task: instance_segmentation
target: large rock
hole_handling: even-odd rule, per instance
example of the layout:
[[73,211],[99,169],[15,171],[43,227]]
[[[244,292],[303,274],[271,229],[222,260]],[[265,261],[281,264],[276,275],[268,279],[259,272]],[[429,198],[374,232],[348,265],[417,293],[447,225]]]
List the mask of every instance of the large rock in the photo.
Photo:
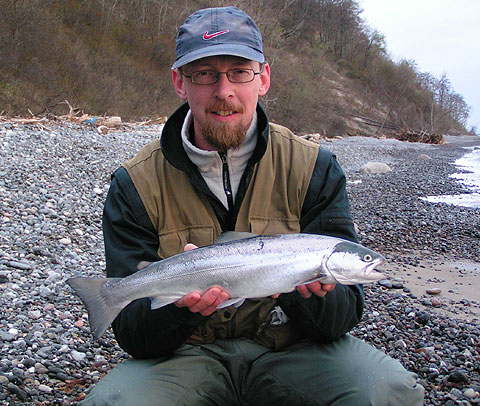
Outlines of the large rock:
[[367,162],[362,168],[362,172],[367,173],[378,174],[382,174],[392,172],[392,170],[387,164],[380,162]]

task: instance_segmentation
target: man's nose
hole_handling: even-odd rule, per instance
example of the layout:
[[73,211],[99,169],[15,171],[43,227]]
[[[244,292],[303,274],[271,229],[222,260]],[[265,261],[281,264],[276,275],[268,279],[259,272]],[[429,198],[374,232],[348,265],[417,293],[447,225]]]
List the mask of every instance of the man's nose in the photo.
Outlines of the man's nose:
[[225,100],[233,95],[233,85],[229,80],[227,76],[226,72],[220,72],[219,75],[218,80],[215,84],[215,96],[221,100]]

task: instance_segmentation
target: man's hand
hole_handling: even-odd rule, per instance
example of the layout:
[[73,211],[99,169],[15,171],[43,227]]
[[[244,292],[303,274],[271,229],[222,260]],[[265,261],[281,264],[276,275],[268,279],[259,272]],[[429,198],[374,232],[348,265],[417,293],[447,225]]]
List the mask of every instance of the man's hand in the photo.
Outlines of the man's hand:
[[191,292],[186,295],[174,303],[179,307],[187,307],[192,313],[199,313],[204,316],[208,316],[215,312],[218,305],[230,298],[229,292],[218,286],[213,286],[204,292]]
[[[189,293],[174,303],[179,307],[187,307],[192,312],[201,314],[204,316],[208,316],[215,312],[218,305],[230,298],[229,292],[219,286],[212,286],[203,293],[198,291],[192,292]],[[184,251],[187,251],[198,248],[196,245],[189,243],[184,247]]]
[[321,297],[325,296],[329,292],[333,291],[336,285],[334,284],[321,284],[320,282],[316,281],[306,285],[301,285],[297,287],[297,290],[303,298],[309,298],[314,295]]

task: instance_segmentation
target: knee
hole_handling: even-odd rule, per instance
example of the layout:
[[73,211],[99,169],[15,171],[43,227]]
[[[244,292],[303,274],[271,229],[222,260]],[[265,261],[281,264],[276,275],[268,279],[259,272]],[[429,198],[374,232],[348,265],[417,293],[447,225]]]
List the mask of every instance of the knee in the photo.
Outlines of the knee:
[[390,370],[384,370],[383,373],[366,373],[363,378],[363,382],[354,386],[354,390],[348,395],[349,401],[345,403],[342,402],[338,404],[365,406],[402,406],[406,405],[413,406],[419,406],[423,405],[424,393],[424,389],[421,385],[417,383],[417,376],[401,367]]
[[421,385],[417,383],[417,375],[406,370],[401,363],[382,352],[361,341],[350,339],[352,344],[351,348],[356,351],[348,357],[344,358],[343,371],[349,370],[351,372],[347,378],[350,382],[349,388],[354,389],[355,394],[358,398],[358,402],[348,403],[344,404],[391,406],[405,406],[403,405],[416,406],[423,405],[424,389]]
[[122,401],[121,391],[114,388],[114,387],[101,384],[96,386],[92,388],[89,393],[84,400],[79,403],[79,406],[107,406],[114,405],[119,406],[127,404]]

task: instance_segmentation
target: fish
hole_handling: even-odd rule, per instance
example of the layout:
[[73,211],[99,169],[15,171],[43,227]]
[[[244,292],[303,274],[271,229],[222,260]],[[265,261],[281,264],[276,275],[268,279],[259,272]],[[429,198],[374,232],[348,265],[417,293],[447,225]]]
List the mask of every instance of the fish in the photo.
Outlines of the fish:
[[294,291],[298,286],[318,281],[324,284],[341,284],[348,285],[369,283],[385,279],[385,275],[375,269],[385,261],[385,257],[362,245],[336,237],[314,234],[283,234],[263,236],[247,233],[227,232],[222,234],[214,244],[184,252],[149,264],[125,278],[103,278],[79,277],[71,278],[66,281],[87,308],[90,327],[95,339],[100,338],[123,308],[136,299],[149,298],[151,302],[151,309],[157,309],[175,302],[192,291],[206,291],[210,286],[218,285],[229,291],[230,299],[220,304],[217,309],[233,305],[238,307],[247,299],[261,298]]

